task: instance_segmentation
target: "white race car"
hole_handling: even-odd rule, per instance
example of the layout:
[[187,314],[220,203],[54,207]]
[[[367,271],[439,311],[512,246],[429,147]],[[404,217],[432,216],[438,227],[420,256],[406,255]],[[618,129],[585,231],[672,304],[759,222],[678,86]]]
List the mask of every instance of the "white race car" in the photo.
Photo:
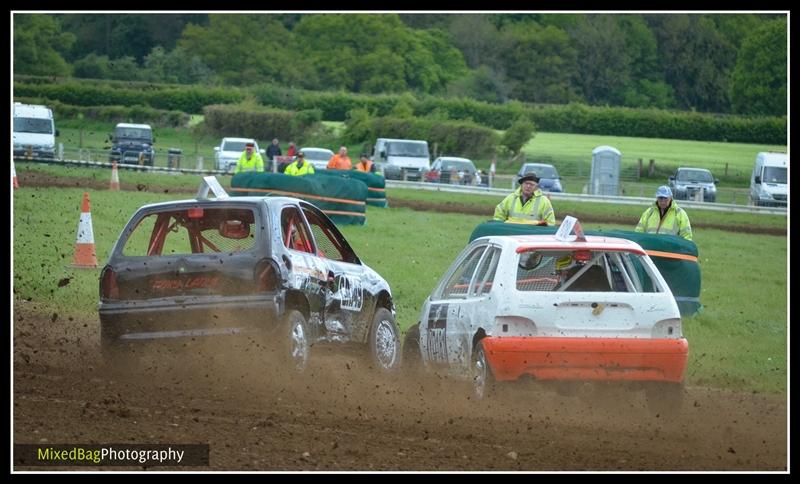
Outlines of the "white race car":
[[555,235],[483,236],[469,244],[456,259],[424,304],[419,323],[407,331],[404,349],[404,362],[472,380],[476,398],[484,398],[496,381],[515,380],[526,374],[538,380],[562,381],[631,381],[644,387],[656,411],[668,412],[679,408],[683,392],[682,384],[688,356],[688,342],[683,336],[679,309],[666,282],[642,247],[627,239],[594,236],[571,238]]

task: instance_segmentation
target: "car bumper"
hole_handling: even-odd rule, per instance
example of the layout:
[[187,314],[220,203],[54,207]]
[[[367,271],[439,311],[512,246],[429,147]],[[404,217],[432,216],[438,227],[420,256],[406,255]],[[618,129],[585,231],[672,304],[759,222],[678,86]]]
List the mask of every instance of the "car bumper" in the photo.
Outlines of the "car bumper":
[[99,309],[101,328],[101,337],[103,344],[133,343],[137,341],[238,334],[274,328],[282,311],[282,303],[277,296],[261,296],[251,297],[244,297],[222,301],[218,298],[197,298],[180,302],[167,299],[146,302],[138,301],[102,302]]
[[497,380],[514,380],[526,374],[542,380],[618,380],[679,382],[683,380],[688,358],[688,341],[683,339],[586,338],[535,337],[488,337],[482,340],[489,364]]

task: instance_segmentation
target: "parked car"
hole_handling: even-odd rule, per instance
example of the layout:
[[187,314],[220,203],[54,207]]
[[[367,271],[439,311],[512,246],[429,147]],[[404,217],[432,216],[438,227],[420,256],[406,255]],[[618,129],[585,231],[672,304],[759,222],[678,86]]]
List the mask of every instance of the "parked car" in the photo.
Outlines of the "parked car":
[[[231,173],[235,170],[238,160],[244,151],[246,143],[254,143],[254,149],[265,159],[265,150],[259,148],[257,141],[251,138],[239,138],[227,137],[222,139],[220,146],[214,147],[215,155],[215,169]],[[269,171],[271,161],[264,159],[265,166],[265,170]]]
[[383,174],[386,180],[400,180],[421,181],[423,173],[430,169],[430,155],[427,141],[421,140],[378,138],[372,150],[372,161],[377,165],[377,171]]
[[155,158],[155,152],[154,147],[155,139],[150,125],[142,124],[118,123],[115,127],[113,135],[111,137],[112,146],[109,157],[110,162],[117,162],[131,164],[141,164],[149,166],[154,166]]
[[425,173],[424,180],[428,182],[441,183],[452,183],[464,185],[471,185],[475,183],[476,179],[475,175],[477,170],[475,166],[471,160],[465,158],[455,157],[439,157],[433,163],[430,170]]
[[[315,344],[351,344],[366,348],[375,367],[389,372],[399,366],[401,354],[394,304],[389,285],[379,274],[362,262],[330,219],[314,205],[292,197],[228,197],[213,177],[207,177],[196,198],[141,206],[125,226],[100,274],[100,303],[101,347],[107,360],[129,359],[143,341],[172,341],[192,338],[256,333],[262,335],[267,346],[276,341],[279,352],[292,367],[302,373]],[[218,199],[205,198],[209,186],[216,188]]]
[[694,200],[700,190],[702,190],[703,201],[708,202],[715,202],[716,198],[716,186],[720,181],[714,177],[708,169],[682,167],[677,169],[674,175],[669,177],[669,185],[672,190],[674,199],[685,200]]
[[472,381],[475,397],[484,398],[496,382],[515,380],[527,375],[543,382],[626,382],[632,386],[644,387],[654,408],[660,411],[676,410],[680,404],[689,345],[683,335],[679,309],[665,280],[641,246],[627,239],[588,235],[584,240],[561,240],[555,235],[519,235],[478,237],[460,253],[424,303],[419,323],[407,332],[404,347],[404,365],[416,366]]
[[532,163],[523,164],[513,182],[513,189],[516,189],[519,185],[517,180],[521,175],[533,172],[540,178],[539,187],[543,192],[563,192],[564,189],[561,183],[561,179],[555,167],[550,164]]
[[301,150],[304,154],[305,159],[313,165],[315,169],[326,169],[329,161],[334,154],[330,149],[310,147],[308,148],[302,148]]

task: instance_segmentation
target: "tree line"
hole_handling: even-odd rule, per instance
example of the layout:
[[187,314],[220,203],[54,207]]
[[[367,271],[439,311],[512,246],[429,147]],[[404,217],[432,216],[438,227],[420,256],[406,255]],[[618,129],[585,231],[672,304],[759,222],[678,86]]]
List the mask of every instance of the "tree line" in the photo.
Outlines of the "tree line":
[[787,15],[781,14],[273,14],[13,14],[13,73],[23,74],[195,84],[248,86],[268,82],[310,90],[337,90],[358,93],[412,93],[503,103],[511,100],[547,104],[577,103],[754,115],[785,115],[787,111]]

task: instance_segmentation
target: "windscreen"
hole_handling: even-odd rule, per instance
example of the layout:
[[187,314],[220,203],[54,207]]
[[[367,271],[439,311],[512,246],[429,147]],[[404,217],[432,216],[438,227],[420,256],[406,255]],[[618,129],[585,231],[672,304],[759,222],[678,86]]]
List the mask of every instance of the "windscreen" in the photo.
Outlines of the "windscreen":
[[442,170],[447,171],[453,170],[471,172],[471,173],[475,171],[475,167],[471,163],[462,161],[453,161],[447,160],[442,162]]
[[677,177],[677,181],[695,182],[712,183],[713,181],[712,177],[710,173],[706,171],[696,170],[679,170]]
[[556,170],[550,166],[528,166],[525,170],[525,174],[533,172],[540,178],[549,178],[553,179],[558,177]]
[[241,152],[245,150],[245,141],[226,141],[223,147],[223,151],[232,151]]
[[42,118],[30,118],[14,117],[14,132],[22,133],[53,134],[53,124],[50,119]]
[[318,150],[302,150],[306,159],[313,160],[322,160],[327,161],[333,156],[333,152],[329,152]]
[[518,291],[614,292],[662,292],[657,280],[653,275],[653,269],[641,255],[632,252],[593,250],[558,251],[540,250],[524,252],[518,255],[516,286]]
[[763,183],[768,183],[787,184],[787,168],[783,167],[765,167],[764,170]]
[[392,142],[388,143],[387,154],[398,156],[421,157],[429,157],[428,147],[426,143],[400,142]]
[[139,128],[132,128],[128,127],[124,128],[117,127],[115,130],[115,134],[116,138],[144,140],[150,141],[152,134],[151,130]]

